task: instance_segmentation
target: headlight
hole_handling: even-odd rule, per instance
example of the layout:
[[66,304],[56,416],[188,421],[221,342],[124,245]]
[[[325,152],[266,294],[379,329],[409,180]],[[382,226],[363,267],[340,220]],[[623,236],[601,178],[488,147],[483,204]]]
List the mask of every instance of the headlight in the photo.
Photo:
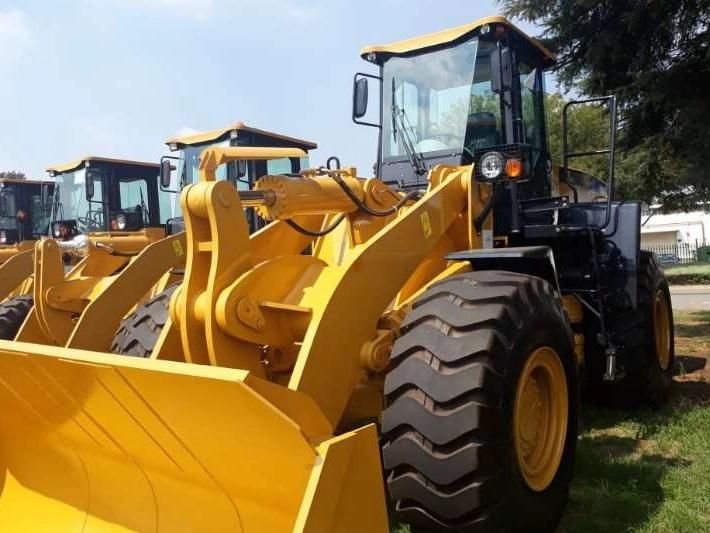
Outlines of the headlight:
[[0,232],[0,243],[4,244],[7,243],[7,235],[5,231],[1,231],[3,232]]
[[495,179],[501,176],[505,165],[505,161],[502,155],[497,152],[488,152],[481,157],[480,162],[480,171],[482,176],[487,179]]
[[118,230],[124,230],[126,227],[127,223],[125,215],[119,214],[121,215],[117,215],[115,221],[116,221],[116,225]]
[[54,238],[60,238],[62,235],[61,228],[61,224],[57,223],[54,223],[52,227],[52,234]]

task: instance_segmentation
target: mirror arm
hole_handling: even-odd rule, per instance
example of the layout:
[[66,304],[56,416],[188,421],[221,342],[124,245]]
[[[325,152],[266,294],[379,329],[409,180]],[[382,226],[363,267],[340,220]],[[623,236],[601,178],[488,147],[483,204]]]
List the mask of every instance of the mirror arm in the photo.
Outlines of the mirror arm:
[[[359,78],[367,78],[376,80],[382,83],[382,77],[371,74],[359,72],[354,75],[353,82],[354,88]],[[360,120],[353,114],[352,119],[354,123],[358,124],[372,127],[381,128],[381,124],[365,121]],[[353,101],[355,98],[355,92],[353,95]]]
[[[161,170],[161,175],[159,179],[159,184],[161,192],[176,193],[180,193],[182,189],[173,190],[168,187],[163,186],[162,179],[162,171],[163,161],[172,159],[175,160],[180,160],[180,157],[175,156],[163,155],[160,160]],[[171,166],[171,170],[175,170],[175,167]]]

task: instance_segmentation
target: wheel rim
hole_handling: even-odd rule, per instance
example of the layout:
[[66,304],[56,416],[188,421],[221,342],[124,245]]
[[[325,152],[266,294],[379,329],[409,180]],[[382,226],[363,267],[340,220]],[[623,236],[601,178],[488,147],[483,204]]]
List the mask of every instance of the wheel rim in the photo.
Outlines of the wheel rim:
[[668,299],[664,290],[657,290],[654,302],[654,332],[656,353],[660,366],[664,371],[668,368],[670,361],[671,346],[670,335],[670,315]]
[[559,468],[564,450],[567,431],[569,402],[566,377],[559,355],[551,347],[540,347],[530,355],[521,373],[517,388],[514,407],[513,434],[514,446],[519,469],[526,483],[532,490],[541,491],[547,488],[554,478]]

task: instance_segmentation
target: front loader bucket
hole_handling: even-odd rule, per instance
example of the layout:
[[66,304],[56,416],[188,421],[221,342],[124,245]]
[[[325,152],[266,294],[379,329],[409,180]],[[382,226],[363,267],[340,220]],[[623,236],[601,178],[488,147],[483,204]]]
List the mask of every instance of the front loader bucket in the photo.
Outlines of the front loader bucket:
[[330,426],[309,397],[250,376],[249,372],[166,361],[150,360],[0,340],[0,523],[4,532],[208,531],[254,532],[386,531],[387,524],[376,431],[373,425],[335,437],[326,434]]

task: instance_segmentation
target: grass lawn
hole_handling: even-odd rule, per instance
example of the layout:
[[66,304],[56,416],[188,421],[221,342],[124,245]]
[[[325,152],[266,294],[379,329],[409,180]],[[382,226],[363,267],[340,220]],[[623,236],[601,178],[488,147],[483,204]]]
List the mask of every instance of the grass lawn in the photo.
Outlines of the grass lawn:
[[664,270],[670,284],[706,284],[710,283],[710,263],[695,263],[695,264],[672,266],[667,266]]
[[[641,410],[616,410],[584,407],[574,480],[568,507],[559,532],[601,532],[605,533],[628,532],[710,532],[710,360],[710,311],[675,312],[677,368],[672,401],[661,411]],[[401,525],[393,530],[398,533],[410,531]]]
[[710,532],[710,361],[710,311],[675,313],[676,329],[677,373],[672,402],[660,411],[619,411],[585,408],[583,412],[583,428],[579,443],[576,472],[567,513],[562,522],[561,531],[609,532],[615,531],[662,532]]

